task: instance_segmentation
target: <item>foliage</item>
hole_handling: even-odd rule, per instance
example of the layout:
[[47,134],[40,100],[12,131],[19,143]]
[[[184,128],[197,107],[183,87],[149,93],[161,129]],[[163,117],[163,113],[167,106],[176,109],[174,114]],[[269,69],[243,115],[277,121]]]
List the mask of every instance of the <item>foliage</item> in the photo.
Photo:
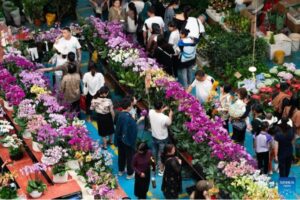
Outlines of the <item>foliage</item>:
[[16,187],[12,187],[11,185],[6,185],[8,186],[1,187],[0,192],[0,198],[3,199],[13,199],[17,198],[17,191]]
[[44,6],[47,4],[48,0],[23,0],[24,10],[25,10],[25,14],[31,17],[31,19],[40,19],[44,16],[43,15]]
[[233,76],[235,72],[239,72],[242,76],[242,78],[247,78],[250,74],[247,69],[254,64],[258,68],[258,71],[267,71],[265,64],[267,44],[264,40],[260,38],[256,39],[255,58],[254,63],[252,63],[253,45],[253,37],[248,33],[243,33],[225,32],[219,27],[208,27],[208,37],[199,44],[198,48],[200,55],[208,59],[211,67],[210,72],[212,72],[216,79],[227,81],[226,79],[230,79],[229,82],[236,86],[238,79]]
[[182,7],[186,5],[190,5],[193,9],[191,15],[192,16],[198,16],[203,13],[205,13],[205,11],[207,8],[209,4],[209,0],[189,1],[191,0],[181,0],[180,2],[182,6]]
[[29,180],[28,182],[27,189],[26,189],[28,193],[30,193],[34,191],[43,192],[45,190],[46,190],[47,187],[45,183],[44,183],[40,180]]
[[61,176],[65,175],[65,174],[69,169],[66,165],[65,163],[62,163],[54,165],[52,169],[52,173],[55,175],[59,174]]
[[240,33],[249,32],[251,23],[249,19],[247,17],[243,16],[240,15],[240,14],[233,11],[230,11],[228,15],[229,16],[226,16],[224,21],[228,28],[230,28],[232,31]]
[[13,157],[23,154],[23,150],[22,146],[20,146],[16,148],[12,147],[9,147],[9,153],[11,157]]

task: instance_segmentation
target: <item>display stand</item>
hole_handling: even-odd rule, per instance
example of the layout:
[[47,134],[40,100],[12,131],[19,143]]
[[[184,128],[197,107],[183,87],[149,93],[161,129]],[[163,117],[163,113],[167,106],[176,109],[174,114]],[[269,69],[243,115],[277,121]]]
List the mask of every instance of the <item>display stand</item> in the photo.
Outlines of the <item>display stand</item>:
[[[62,184],[53,184],[52,179],[52,174],[49,170],[46,172],[42,172],[42,181],[47,185],[47,189],[40,198],[44,199],[48,199],[65,198],[72,196],[77,196],[81,197],[81,189],[76,181],[70,178],[66,183]],[[18,175],[15,179],[19,187],[18,194],[21,195],[26,195],[26,190],[28,179],[28,177],[22,175],[20,171],[24,166],[33,164],[41,161],[42,153],[33,152],[31,142],[32,141],[23,139],[23,143],[25,148],[24,156],[21,160],[17,161],[13,161],[13,163],[6,166],[10,172],[14,172]],[[3,105],[3,100],[1,100],[0,105],[5,109],[3,109],[6,113],[5,118],[10,122],[14,128],[16,132],[20,132],[20,128],[13,122],[12,113],[6,110]],[[8,149],[1,146],[0,149],[0,157],[3,162],[10,160]],[[31,198],[28,195],[27,198]]]

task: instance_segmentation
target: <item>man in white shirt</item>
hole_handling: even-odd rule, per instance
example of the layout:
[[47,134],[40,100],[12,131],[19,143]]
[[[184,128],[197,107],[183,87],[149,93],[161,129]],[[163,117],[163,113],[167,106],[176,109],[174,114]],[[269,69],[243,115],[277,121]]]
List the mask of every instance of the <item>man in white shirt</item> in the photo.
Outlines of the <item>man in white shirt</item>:
[[179,53],[175,51],[177,51],[178,43],[180,39],[180,34],[178,29],[174,21],[172,21],[168,24],[168,28],[170,32],[170,34],[169,38],[168,43],[172,45],[175,52],[175,53]]
[[152,6],[151,6],[148,11],[147,13],[149,17],[149,18],[145,20],[145,22],[143,26],[143,30],[144,44],[146,44],[151,34],[151,30],[152,24],[156,23],[157,24],[159,25],[161,30],[161,34],[163,34],[163,30],[165,25],[163,20],[162,17],[156,16],[155,15],[155,8]]
[[213,83],[214,83],[214,79],[210,76],[206,75],[204,71],[202,70],[198,70],[195,74],[195,79],[193,83],[188,87],[187,92],[190,93],[194,87],[195,89],[196,87],[196,96],[200,101],[202,103],[206,102],[212,89]]
[[195,43],[198,43],[200,38],[200,35],[204,33],[205,33],[205,29],[203,24],[205,23],[206,17],[205,15],[201,15],[197,18],[193,17],[188,17],[187,22],[185,28],[186,29],[190,31],[188,37],[193,38],[195,41]]
[[160,156],[163,151],[165,146],[168,142],[168,126],[170,126],[172,122],[173,114],[172,110],[169,111],[169,115],[168,116],[164,114],[164,111],[168,110],[168,107],[163,107],[163,103],[160,101],[158,101],[154,103],[154,109],[149,110],[149,117],[151,126],[153,142],[153,153],[159,167],[159,175],[162,176],[163,174],[163,165],[162,165]]
[[[64,27],[62,30],[62,34],[57,38],[53,46],[54,48],[57,52],[56,62],[56,66],[60,66],[64,65],[67,61],[67,56],[69,52],[71,52],[75,53],[75,58],[80,66],[81,60],[81,46],[77,38],[73,36],[72,37],[71,31],[69,27]],[[57,87],[59,87],[61,78],[62,78],[62,72],[60,71],[56,71],[55,74],[55,79]]]

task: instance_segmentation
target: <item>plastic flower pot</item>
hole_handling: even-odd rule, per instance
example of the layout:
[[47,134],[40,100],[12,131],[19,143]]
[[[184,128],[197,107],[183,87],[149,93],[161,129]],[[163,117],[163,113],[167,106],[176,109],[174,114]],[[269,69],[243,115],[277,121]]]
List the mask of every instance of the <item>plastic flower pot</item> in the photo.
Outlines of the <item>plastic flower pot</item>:
[[32,139],[32,137],[31,133],[27,130],[26,129],[23,133],[23,135],[22,135],[24,139]]
[[13,107],[9,105],[10,104],[6,101],[4,101],[4,108],[9,111],[13,111]]
[[33,198],[38,198],[42,196],[42,192],[34,191],[28,194]]
[[43,145],[34,141],[32,143],[32,147],[35,152],[43,152],[41,150],[43,146]]
[[10,14],[13,19],[15,25],[19,27],[21,24],[21,17],[19,8],[16,8],[16,9],[10,12]]
[[62,175],[58,174],[53,175],[53,182],[56,183],[64,183],[68,181],[68,173],[66,172],[65,174],[61,176]]
[[55,21],[56,17],[56,14],[54,13],[47,13],[45,16],[47,23],[48,26],[52,26]]
[[15,155],[10,155],[11,160],[17,161],[22,159],[23,157],[23,152],[22,151],[17,154]]
[[76,170],[80,168],[78,160],[70,160],[68,161],[67,161],[66,165],[68,165],[66,166],[72,170]]

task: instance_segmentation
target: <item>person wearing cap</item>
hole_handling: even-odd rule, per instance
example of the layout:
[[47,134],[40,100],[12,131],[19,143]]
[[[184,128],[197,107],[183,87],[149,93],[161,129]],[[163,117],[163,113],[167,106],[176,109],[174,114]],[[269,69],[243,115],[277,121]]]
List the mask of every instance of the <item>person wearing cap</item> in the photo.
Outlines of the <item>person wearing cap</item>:
[[280,83],[280,92],[274,95],[273,94],[272,103],[275,113],[275,115],[278,119],[279,120],[281,119],[283,111],[284,111],[285,107],[289,105],[290,96],[287,94],[288,88],[289,90],[289,85],[287,83],[283,82],[284,83]]
[[204,199],[209,200],[211,199],[208,193],[209,190],[213,188],[213,184],[210,182],[206,180],[201,180],[197,182],[195,190],[190,196],[190,199]]

